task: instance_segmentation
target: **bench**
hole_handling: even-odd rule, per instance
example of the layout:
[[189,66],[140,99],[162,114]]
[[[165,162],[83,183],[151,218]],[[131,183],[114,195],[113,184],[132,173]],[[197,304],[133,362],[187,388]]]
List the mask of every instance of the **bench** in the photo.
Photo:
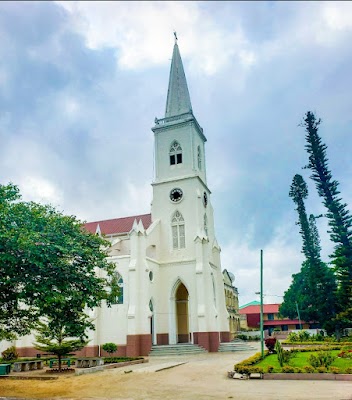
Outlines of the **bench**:
[[85,357],[83,358],[77,358],[76,361],[76,368],[88,368],[104,365],[104,361],[103,358],[93,358]]
[[0,375],[6,375],[10,374],[11,368],[11,364],[0,364]]
[[13,371],[16,372],[20,372],[36,370],[43,369],[43,361],[18,361],[13,364]]
[[[52,368],[54,366],[58,366],[58,359],[50,359],[49,362],[49,368]],[[61,360],[62,365],[67,365],[67,367],[70,367],[71,363],[71,359],[65,358]]]

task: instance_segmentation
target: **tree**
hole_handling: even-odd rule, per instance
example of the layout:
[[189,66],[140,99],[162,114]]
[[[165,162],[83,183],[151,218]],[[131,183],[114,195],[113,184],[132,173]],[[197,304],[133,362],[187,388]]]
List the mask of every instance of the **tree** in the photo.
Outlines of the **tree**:
[[[86,316],[82,313],[74,315],[69,315],[71,321],[64,322],[59,318],[55,320],[50,319],[47,323],[39,322],[36,329],[38,333],[35,338],[38,343],[34,343],[35,348],[42,351],[56,355],[58,358],[58,368],[61,373],[62,369],[62,358],[73,352],[81,349],[87,345],[85,330],[90,323],[86,318]],[[71,339],[77,337],[77,339]]]
[[117,345],[114,343],[104,343],[102,347],[104,351],[106,351],[111,357],[111,354],[117,351]]
[[289,289],[285,292],[284,301],[280,308],[280,313],[294,319],[297,315],[297,306],[301,310],[300,314],[303,320],[310,321],[318,321],[325,327],[335,315],[335,297],[334,293],[336,289],[334,274],[321,259],[320,253],[321,249],[319,236],[315,221],[315,217],[311,214],[308,220],[304,202],[308,195],[308,189],[306,183],[301,175],[296,174],[293,179],[289,194],[296,205],[296,209],[298,213],[298,223],[303,242],[302,251],[305,254],[306,260],[303,264],[301,270],[298,274],[293,275],[293,281]]
[[[109,306],[118,295],[119,290],[114,273],[114,265],[107,263],[105,248],[109,245],[105,240],[84,230],[81,223],[73,216],[66,216],[47,205],[21,201],[19,191],[15,185],[10,184],[6,186],[0,185],[0,337],[5,338],[15,333],[22,335],[31,332],[42,316],[60,325],[58,321],[65,322],[70,314],[69,321],[73,323],[73,316],[79,317],[88,310],[100,305],[104,299]],[[92,324],[85,326],[93,328]]]
[[[321,120],[316,118],[314,114],[310,111],[306,113],[303,124],[306,131],[306,147],[309,157],[309,162],[307,166],[312,172],[311,178],[315,183],[319,196],[323,198],[323,203],[327,210],[327,216],[330,229],[329,231],[331,240],[335,243],[334,252],[331,256],[334,269],[338,282],[337,294],[338,306],[338,310],[340,313],[351,307],[352,299],[352,218],[346,205],[339,196],[340,193],[338,189],[339,183],[332,178],[332,174],[329,168],[327,155],[326,153],[327,147],[319,136],[318,131]],[[341,320],[340,328],[352,324],[352,320],[346,320],[345,315]],[[339,320],[339,316],[337,316],[337,323]]]

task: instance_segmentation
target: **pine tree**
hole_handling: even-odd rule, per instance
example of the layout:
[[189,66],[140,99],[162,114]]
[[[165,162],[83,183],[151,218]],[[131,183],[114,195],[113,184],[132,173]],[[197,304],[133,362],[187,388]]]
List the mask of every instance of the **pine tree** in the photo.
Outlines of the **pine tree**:
[[[337,295],[339,312],[343,312],[352,307],[352,218],[346,205],[339,196],[340,193],[338,189],[339,183],[333,179],[328,164],[328,159],[326,153],[327,147],[322,141],[318,133],[318,131],[321,120],[316,118],[312,112],[307,112],[304,121],[303,125],[306,131],[306,149],[309,155],[309,162],[307,166],[312,172],[311,178],[315,183],[319,196],[323,198],[323,203],[327,210],[327,216],[329,223],[330,230],[329,231],[331,240],[335,243],[334,252],[331,257],[338,283]],[[341,327],[352,323],[344,318]]]
[[302,310],[301,315],[303,319],[307,321],[312,320],[318,321],[325,327],[335,315],[335,298],[334,293],[336,288],[335,279],[333,273],[321,259],[320,250],[321,252],[320,240],[315,221],[315,217],[311,214],[308,220],[304,201],[308,196],[308,189],[306,183],[301,175],[296,174],[291,185],[289,195],[293,200],[296,205],[296,209],[298,213],[298,223],[303,242],[302,251],[305,254],[306,260],[303,264],[301,270],[298,274],[293,275],[293,281],[289,289],[285,292],[284,301],[280,309],[281,314],[293,318],[297,315],[296,304]]

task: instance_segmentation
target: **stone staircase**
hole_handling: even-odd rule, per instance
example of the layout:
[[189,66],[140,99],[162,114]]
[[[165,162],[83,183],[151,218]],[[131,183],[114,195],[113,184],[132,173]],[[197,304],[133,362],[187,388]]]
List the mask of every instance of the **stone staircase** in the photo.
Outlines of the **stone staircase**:
[[197,345],[186,343],[182,344],[166,345],[158,345],[152,346],[151,352],[149,354],[150,357],[157,356],[177,356],[193,354],[203,354],[208,352],[202,347]]
[[220,343],[219,347],[218,352],[227,352],[244,351],[255,350],[255,347],[254,347],[239,339],[234,339],[233,341],[224,343]]

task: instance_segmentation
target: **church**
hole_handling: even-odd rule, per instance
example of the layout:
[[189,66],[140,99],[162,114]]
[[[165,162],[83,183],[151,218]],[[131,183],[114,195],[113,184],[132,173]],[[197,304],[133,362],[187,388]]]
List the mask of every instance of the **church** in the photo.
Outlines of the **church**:
[[181,343],[193,343],[213,352],[217,351],[221,342],[228,342],[230,338],[228,315],[225,302],[224,285],[220,259],[220,248],[215,235],[211,192],[207,184],[205,156],[206,137],[193,112],[185,74],[179,48],[176,40],[173,51],[166,104],[165,117],[154,120],[155,174],[153,185],[153,196],[150,214],[87,223],[84,227],[91,232],[104,235],[111,243],[109,251],[109,261],[115,264],[121,290],[119,304],[97,309],[95,314],[96,328],[91,343],[98,344],[113,342],[118,345],[119,354],[128,356],[147,355],[153,345],[163,345]]
[[[115,265],[120,292],[117,302],[109,308],[104,305],[91,313],[96,329],[89,334],[89,345],[78,353],[83,356],[96,356],[102,354],[101,347],[104,343],[112,342],[118,345],[117,356],[139,356],[148,355],[153,345],[164,345],[182,343],[198,345],[211,352],[218,351],[220,344],[230,341],[229,314],[226,307],[223,276],[220,259],[220,248],[215,235],[211,192],[207,184],[205,156],[206,137],[193,112],[182,61],[176,39],[173,50],[166,104],[165,117],[155,120],[153,128],[155,145],[155,177],[152,183],[153,195],[150,214],[85,223],[85,228],[92,233],[102,235],[111,243],[107,260]],[[17,341],[16,345],[21,355],[30,355],[37,352],[32,345],[32,337],[28,336]]]

